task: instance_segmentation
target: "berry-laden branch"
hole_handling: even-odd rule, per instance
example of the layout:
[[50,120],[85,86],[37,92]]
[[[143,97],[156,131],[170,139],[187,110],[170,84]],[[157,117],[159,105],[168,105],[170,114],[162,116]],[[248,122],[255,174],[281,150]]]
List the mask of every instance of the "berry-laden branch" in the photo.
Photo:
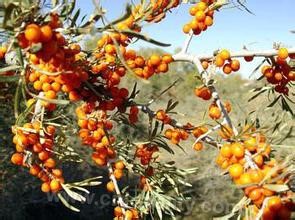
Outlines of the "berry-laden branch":
[[117,199],[117,203],[122,209],[124,216],[125,214],[125,209],[130,209],[131,207],[127,205],[124,201],[119,187],[118,184],[117,180],[114,174],[113,167],[112,169],[112,165],[109,160],[107,163],[107,166],[109,174],[109,178],[112,182],[113,183],[115,192],[118,198]]
[[[230,52],[231,58],[237,58],[254,57],[270,57],[277,56],[278,54],[278,49],[264,50],[252,50],[242,49],[244,50],[236,51],[232,51]],[[198,54],[198,59],[201,60],[210,60],[214,59],[216,55],[215,54],[211,55],[207,54]],[[288,48],[288,52],[291,54],[295,54],[295,48],[291,47],[293,48]]]
[[[236,129],[233,125],[231,120],[221,100],[217,91],[213,85],[211,84],[210,83],[210,79],[209,75],[205,69],[203,67],[201,63],[201,61],[197,55],[193,55],[186,53],[181,52],[173,56],[173,59],[176,61],[184,61],[193,63],[196,67],[202,78],[205,85],[209,88],[216,103],[216,104],[221,111],[224,118],[229,127],[232,128],[235,135],[237,134],[237,130]],[[189,38],[192,36],[190,35],[187,37]]]

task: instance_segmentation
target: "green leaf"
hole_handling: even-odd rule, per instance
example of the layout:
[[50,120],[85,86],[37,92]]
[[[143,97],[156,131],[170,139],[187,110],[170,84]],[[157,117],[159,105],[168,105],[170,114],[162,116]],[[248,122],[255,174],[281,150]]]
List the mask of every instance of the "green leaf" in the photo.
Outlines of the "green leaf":
[[70,27],[72,27],[76,26],[76,22],[80,14],[80,10],[79,8],[73,17],[71,22]]
[[291,113],[293,115],[294,115],[292,110],[286,100],[282,97],[281,102],[282,100],[282,106],[283,110],[284,110]]
[[115,25],[127,19],[132,13],[132,8],[128,3],[126,6],[125,12],[123,16],[117,19],[106,25],[103,29],[106,29],[111,28]]
[[71,210],[76,212],[80,212],[80,210],[73,206],[69,204],[66,200],[61,194],[62,193],[59,193],[57,194],[59,198],[64,205]]
[[18,69],[22,67],[21,66],[15,65],[9,65],[11,66],[7,66],[0,69],[0,73],[4,73],[9,71],[13,71]]
[[[262,87],[264,88],[260,88],[258,91],[260,91],[257,93],[249,99],[248,98],[248,102],[252,101],[253,100],[263,93],[271,89],[268,87]],[[254,91],[257,91],[256,88]]]
[[13,76],[4,76],[0,75],[0,82],[15,82],[19,80],[20,76],[19,75]]
[[20,114],[16,120],[16,125],[20,125],[19,126],[23,124],[24,121],[28,115],[32,110],[34,107],[35,102],[33,103],[25,109],[25,111]]
[[282,97],[280,94],[275,100],[270,103],[267,107],[273,107],[277,102],[281,97],[282,99]]
[[[124,30],[119,32],[127,35],[128,35],[128,36],[137,38],[150,43],[154,44],[158,46],[167,47],[171,46],[171,44],[164,43],[151,38],[137,32],[129,30]],[[112,31],[111,29],[110,31]]]
[[18,47],[16,51],[17,52],[17,56],[21,66],[24,67],[24,61],[22,52],[20,47]]
[[20,105],[21,91],[22,83],[22,79],[19,79],[18,83],[14,97],[14,114],[16,119],[18,118],[19,114]]

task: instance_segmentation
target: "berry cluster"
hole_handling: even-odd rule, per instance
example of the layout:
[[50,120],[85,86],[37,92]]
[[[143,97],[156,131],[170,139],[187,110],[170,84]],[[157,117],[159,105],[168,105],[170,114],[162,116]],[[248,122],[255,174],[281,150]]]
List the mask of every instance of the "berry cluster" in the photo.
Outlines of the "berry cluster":
[[105,111],[101,110],[97,111],[95,109],[95,104],[86,103],[76,109],[76,114],[78,118],[78,124],[80,128],[79,135],[81,139],[83,144],[88,145],[92,147],[94,151],[92,155],[92,158],[97,165],[102,166],[106,165],[108,158],[115,158],[116,154],[114,150],[111,145],[115,142],[115,137],[106,133],[114,127],[111,121],[107,120],[107,116]]
[[165,124],[170,124],[171,120],[170,116],[163,110],[158,110],[156,113],[155,118],[160,121],[161,121]]
[[167,129],[165,132],[165,137],[170,140],[173,144],[180,144],[178,143],[182,140],[187,140],[189,136],[189,133],[187,132],[183,129],[174,128],[172,129]]
[[[217,120],[220,119],[222,114],[220,109],[217,105],[216,103],[212,103],[209,107],[209,117],[213,119],[213,120]],[[231,105],[230,102],[226,101],[225,103],[224,101],[224,106],[226,111],[228,112],[226,113],[230,113],[231,109]]]
[[[40,189],[44,192],[57,192],[62,189],[61,185],[64,181],[62,175],[62,171],[56,167],[56,162],[53,156],[53,151],[55,127],[53,126],[47,126],[46,129],[41,128],[40,122],[25,123],[22,127],[18,127],[13,130],[14,135],[13,140],[17,152],[12,155],[11,159],[12,163],[21,166],[28,167],[31,175],[36,176],[43,182]],[[32,160],[28,158],[29,153],[33,155]],[[44,132],[44,135],[39,135]]]
[[193,18],[190,22],[190,23],[184,25],[183,28],[183,32],[187,34],[191,31],[196,35],[198,35],[203,31],[207,30],[207,28],[213,25],[213,20],[214,12],[215,11],[210,9],[210,5],[214,3],[214,0],[202,0],[190,8],[190,15],[194,17]]
[[151,0],[149,5],[151,8],[149,12],[148,11],[148,16],[146,16],[145,20],[148,22],[158,22],[165,18],[166,12],[171,9],[176,7],[180,4],[180,0]]
[[140,219],[140,217],[139,212],[135,209],[134,208],[129,210],[126,210],[124,215],[123,212],[123,211],[121,207],[119,206],[118,206],[114,208],[114,212],[115,218],[113,219],[118,220],[126,220],[124,219],[129,220],[136,220]]
[[212,96],[212,94],[209,88],[205,86],[201,86],[196,88],[195,88],[194,92],[196,96],[203,99],[204,100],[210,100]]
[[[274,178],[279,176],[284,171],[283,169],[279,169],[274,172],[272,170],[278,165],[275,159],[270,159],[271,148],[269,144],[267,144],[265,136],[263,134],[255,132],[254,128],[249,126],[244,128],[244,129],[241,141],[228,142],[224,143],[220,149],[216,162],[222,169],[227,169],[234,182],[238,185],[242,186],[247,197],[249,198],[256,209],[256,215],[258,212],[259,208],[261,208],[266,198],[268,206],[264,207],[262,219],[290,219],[288,218],[282,218],[282,215],[286,215],[290,217],[291,210],[289,210],[287,206],[288,200],[284,203],[282,199],[285,195],[285,193],[280,193],[267,189],[263,184],[267,183],[268,173],[272,173],[271,177]],[[287,182],[287,177],[277,178],[275,184],[283,184]]]
[[240,63],[239,61],[235,59],[231,59],[230,53],[228,50],[222,49],[217,55],[214,61],[214,64],[218,67],[222,67],[222,69],[225,74],[229,74],[233,72],[237,72],[240,68]]
[[[78,55],[81,50],[79,45],[75,44],[68,45],[64,37],[58,32],[54,28],[60,27],[56,24],[58,16],[52,15],[51,17],[53,20],[47,24],[40,26],[36,24],[30,24],[26,26],[25,31],[18,36],[18,43],[23,48],[32,48],[26,53],[30,66],[26,73],[26,79],[32,86],[35,91],[44,91],[44,97],[48,99],[56,99],[58,92],[68,93],[70,101],[76,101],[81,99],[80,91],[78,90],[80,87],[82,82],[88,79],[88,73],[77,63],[81,62]],[[54,110],[56,105],[45,101],[42,104],[50,110]],[[37,43],[41,43],[41,47],[37,52],[32,49]]]
[[272,66],[268,65],[263,66],[261,70],[262,74],[266,77],[267,81],[275,86],[274,88],[276,92],[281,93],[288,95],[289,91],[289,89],[287,86],[289,82],[295,81],[295,73],[290,66],[286,60],[289,56],[288,51],[286,48],[281,48],[278,50],[278,54],[276,58],[272,62]]
[[135,157],[139,158],[142,165],[147,165],[152,161],[150,160],[155,159],[154,157],[153,159],[153,154],[159,151],[159,150],[158,146],[150,144],[140,144],[142,145],[138,145],[135,153]]

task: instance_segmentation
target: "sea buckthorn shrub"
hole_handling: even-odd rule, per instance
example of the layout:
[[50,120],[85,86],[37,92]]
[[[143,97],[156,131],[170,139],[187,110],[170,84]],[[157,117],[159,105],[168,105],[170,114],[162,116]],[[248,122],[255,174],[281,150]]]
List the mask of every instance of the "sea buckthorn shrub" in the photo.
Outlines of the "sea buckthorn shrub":
[[[187,38],[182,50],[175,54],[155,53],[145,57],[132,47],[134,42],[141,40],[160,46],[170,46],[147,36],[143,32],[146,24],[152,25],[162,21],[171,10],[180,7],[181,1],[150,0],[137,2],[131,5],[127,5],[125,14],[119,19],[106,23],[105,11],[96,5],[97,11],[88,20],[84,17],[78,21],[80,10],[75,9],[75,2],[68,4],[53,0],[48,9],[40,3],[21,4],[11,3],[4,3],[3,29],[6,35],[5,42],[0,48],[1,83],[15,82],[14,110],[15,122],[11,129],[15,151],[10,158],[12,164],[23,167],[32,175],[40,179],[40,190],[45,193],[56,195],[65,206],[76,212],[81,211],[65,199],[65,195],[80,202],[86,202],[86,194],[90,193],[86,187],[104,185],[105,190],[114,196],[113,203],[114,208],[113,215],[115,219],[142,219],[155,215],[160,219],[165,215],[173,216],[180,211],[175,202],[187,200],[180,190],[187,185],[186,176],[197,172],[195,168],[185,169],[177,167],[174,161],[164,161],[161,154],[165,151],[173,155],[176,147],[186,151],[182,146],[190,141],[191,148],[199,154],[204,153],[210,146],[218,152],[215,162],[222,174],[230,177],[235,185],[243,191],[244,197],[232,211],[231,216],[239,215],[246,219],[290,219],[294,208],[294,185],[294,173],[293,154],[281,161],[275,159],[273,138],[267,134],[267,130],[260,126],[259,120],[243,123],[232,120],[231,113],[239,111],[230,101],[224,101],[215,85],[215,73],[220,71],[227,75],[238,72],[242,64],[238,58],[244,58],[246,62],[250,62],[257,56],[266,58],[261,66],[262,75],[258,80],[266,79],[266,86],[257,89],[251,101],[266,91],[275,95],[274,101],[269,104],[269,109],[280,99],[282,103],[281,112],[293,113],[290,106],[294,77],[292,62],[295,52],[280,45],[268,52],[254,51],[233,52],[226,49],[219,49],[211,55],[189,54],[187,51],[192,38],[208,30],[213,24],[214,15],[226,4],[221,0],[200,0],[188,10],[192,20],[182,28]],[[146,82],[167,73],[175,62],[191,62],[197,71],[194,87],[189,88],[197,98],[192,100],[206,104],[206,109],[203,122],[198,123],[187,120],[184,124],[179,121],[175,109],[179,102],[173,99],[169,100],[166,106],[155,108],[152,104],[169,91],[175,84],[170,85],[156,97],[145,103],[139,102],[137,98],[139,91],[136,83],[133,87],[128,82],[128,77],[134,77],[139,81]],[[73,183],[68,182],[61,165],[68,160],[72,162],[81,162],[72,148],[65,147],[65,142],[73,135],[77,136],[81,146],[92,152],[90,158],[85,158],[101,170],[107,170],[107,182],[99,181],[102,177],[93,177]],[[131,136],[119,137],[117,131],[123,125],[137,130],[144,129],[148,130],[137,140]],[[84,36],[93,33],[99,33],[95,47],[90,50],[84,50],[82,42]],[[136,193],[132,193],[128,185],[123,187],[130,175],[134,178]],[[74,108],[74,120],[65,111],[65,106]],[[275,131],[282,122],[272,126]],[[293,132],[290,128],[285,139]],[[141,122],[147,126],[139,127]],[[70,127],[75,127],[69,134]],[[147,120],[143,121],[143,114]]]

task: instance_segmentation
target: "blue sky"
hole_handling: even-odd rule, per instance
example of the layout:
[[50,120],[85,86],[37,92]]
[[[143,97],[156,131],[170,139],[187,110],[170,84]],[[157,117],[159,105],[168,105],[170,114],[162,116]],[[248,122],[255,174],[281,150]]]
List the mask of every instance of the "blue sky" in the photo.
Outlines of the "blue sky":
[[[249,14],[248,12],[239,10],[235,8],[222,10],[215,14],[214,25],[200,35],[195,37],[190,47],[190,52],[206,53],[211,54],[215,49],[226,48],[230,50],[240,50],[244,46],[250,49],[268,49],[272,48],[273,42],[279,42],[287,46],[295,46],[295,34],[290,33],[290,30],[295,30],[295,15],[294,11],[295,5],[295,0],[247,0],[246,6],[256,15]],[[172,52],[183,44],[185,36],[182,32],[182,26],[189,21],[191,17],[188,12],[190,4],[183,4],[179,7],[172,10],[172,13],[168,13],[165,20],[158,24],[148,25],[144,27],[143,32],[160,41],[166,42],[172,45],[165,50]],[[111,20],[123,14],[126,1],[122,0],[101,0],[101,3],[107,11],[106,17]],[[77,5],[82,9],[82,14],[90,14],[94,8],[92,0],[78,0]],[[132,47],[138,48],[142,47],[155,46],[140,41]],[[251,70],[249,64],[245,64],[241,71],[244,76]],[[255,69],[255,63],[260,63],[257,58],[252,69]]]

